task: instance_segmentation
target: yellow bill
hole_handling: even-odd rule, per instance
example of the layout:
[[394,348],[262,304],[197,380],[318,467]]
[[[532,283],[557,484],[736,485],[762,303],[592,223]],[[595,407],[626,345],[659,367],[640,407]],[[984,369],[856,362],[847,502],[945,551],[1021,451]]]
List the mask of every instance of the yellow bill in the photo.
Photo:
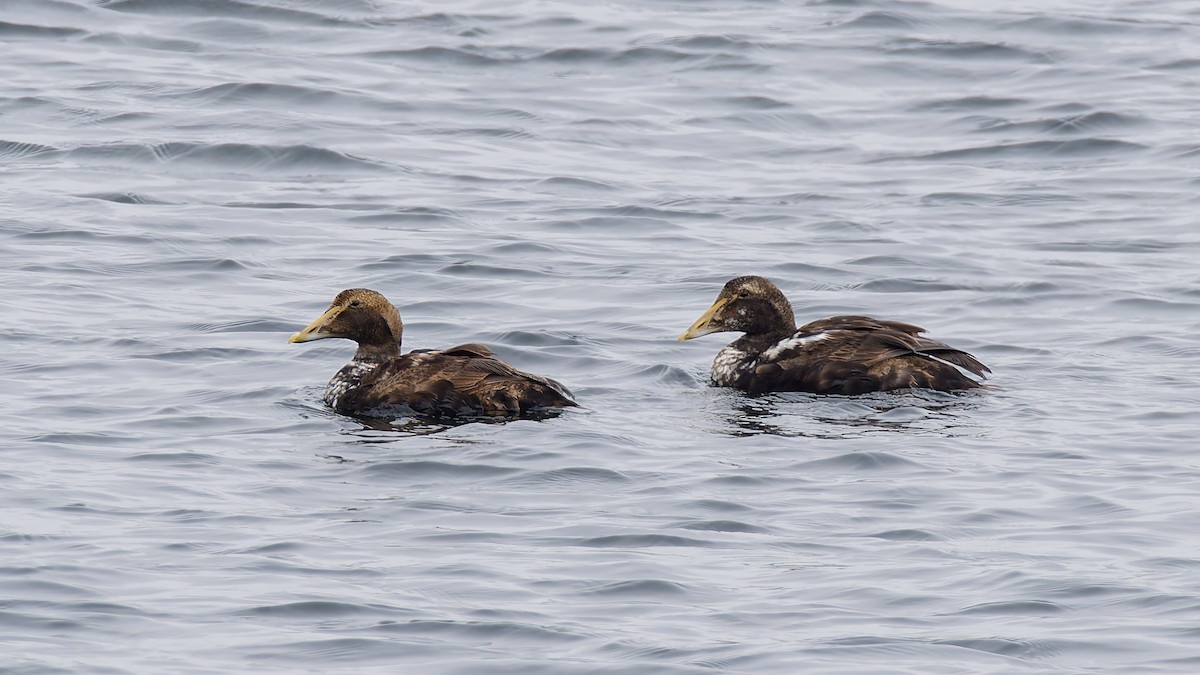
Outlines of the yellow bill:
[[328,322],[332,321],[341,311],[342,307],[332,307],[302,330],[292,335],[289,339],[289,343],[301,343],[320,339],[342,337],[342,335],[338,334],[328,333],[320,331],[321,327]]
[[680,342],[715,332],[719,332],[720,329],[710,325],[711,321],[717,312],[723,308],[730,300],[727,298],[720,298],[706,311],[683,333],[676,340]]

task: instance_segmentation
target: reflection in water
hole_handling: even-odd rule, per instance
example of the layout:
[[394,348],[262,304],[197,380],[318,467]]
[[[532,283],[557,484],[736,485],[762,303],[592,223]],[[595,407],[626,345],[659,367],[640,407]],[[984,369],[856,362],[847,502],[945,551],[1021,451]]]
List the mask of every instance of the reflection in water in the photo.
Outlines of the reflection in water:
[[[300,391],[298,395],[280,402],[279,406],[298,412],[300,417],[307,419],[320,418],[343,423],[342,435],[355,437],[354,443],[388,443],[402,438],[431,436],[471,424],[501,425],[515,420],[541,421],[556,418],[566,413],[565,409],[553,408],[527,413],[517,417],[488,416],[484,415],[447,417],[420,415],[407,408],[397,408],[392,415],[376,417],[342,415],[333,411],[320,402],[319,390],[315,386]],[[450,442],[467,443],[476,442],[469,439],[451,438]],[[335,455],[330,455],[334,460],[339,458]]]
[[884,392],[855,396],[796,393],[775,393],[754,397],[735,391],[717,400],[726,405],[726,409],[713,411],[721,423],[717,433],[735,437],[770,435],[789,437],[842,438],[879,433],[907,433],[949,435],[969,435],[976,426],[971,417],[962,414],[978,408],[983,393],[950,393],[927,390],[908,390],[900,392]]
[[[359,437],[361,442],[365,443],[378,442],[388,442],[398,436],[425,436],[440,433],[459,425],[448,421],[440,421],[415,417],[402,417],[393,419],[365,417],[354,417],[360,428],[344,430],[342,433]],[[371,432],[383,432],[378,434]]]
[[343,433],[360,437],[360,442],[369,443],[388,442],[398,437],[427,436],[470,424],[504,424],[511,421],[522,420],[540,421],[555,418],[563,414],[563,409],[547,409],[542,411],[527,413],[518,417],[487,416],[483,415],[447,417],[415,415],[402,415],[394,417],[346,417],[357,422],[360,428],[343,430]]
[[773,422],[779,417],[772,404],[764,399],[757,399],[745,396],[742,400],[734,403],[735,410],[729,412],[722,416],[724,420],[731,428],[725,430],[728,436],[740,437],[764,434],[786,436],[799,435],[788,431]]

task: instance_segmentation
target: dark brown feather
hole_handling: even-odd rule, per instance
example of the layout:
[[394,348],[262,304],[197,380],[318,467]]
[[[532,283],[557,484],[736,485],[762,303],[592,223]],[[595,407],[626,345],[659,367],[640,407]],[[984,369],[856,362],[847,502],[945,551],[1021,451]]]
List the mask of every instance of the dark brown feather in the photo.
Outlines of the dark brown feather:
[[771,282],[761,277],[738,277],[724,286],[713,308],[680,338],[728,330],[746,333],[721,352],[714,363],[713,380],[716,384],[740,388],[755,394],[776,391],[851,394],[915,387],[950,391],[981,387],[980,382],[965,374],[964,370],[982,378],[991,371],[972,355],[922,335],[925,329],[911,324],[857,315],[830,316],[795,328],[790,304]]
[[490,358],[495,356],[490,348],[485,345],[478,343],[468,343],[459,345],[443,350],[439,350],[442,354],[484,358]]
[[419,413],[454,416],[463,415],[492,415],[513,416],[545,408],[575,406],[565,388],[552,380],[520,371],[495,358],[463,355],[461,351],[449,352],[434,351],[430,352],[413,352],[381,364],[344,396],[337,406],[339,412],[362,414],[374,412],[387,413],[387,408],[408,407]]
[[486,415],[512,417],[543,409],[576,406],[569,391],[554,380],[521,371],[498,359],[488,346],[476,343],[458,345],[445,350],[417,350],[401,355],[402,323],[394,307],[381,294],[363,289],[350,289],[339,294],[326,314],[302,331],[293,336],[292,341],[305,341],[327,337],[341,337],[355,340],[359,346],[354,359],[332,379],[325,393],[325,401],[338,412],[359,415],[391,415],[406,409],[419,413],[443,416]]

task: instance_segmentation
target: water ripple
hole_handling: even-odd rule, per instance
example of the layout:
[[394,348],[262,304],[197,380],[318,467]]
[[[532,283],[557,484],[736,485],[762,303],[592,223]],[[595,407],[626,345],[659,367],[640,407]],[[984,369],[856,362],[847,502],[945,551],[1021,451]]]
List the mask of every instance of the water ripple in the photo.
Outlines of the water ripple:
[[[4,4],[0,240],[5,305],[0,490],[5,669],[20,672],[307,671],[460,673],[735,672],[1023,672],[1189,672],[1196,669],[1200,557],[1194,552],[1200,289],[1196,275],[1195,12],[1175,2],[966,4],[857,0],[667,3],[390,3],[367,0],[9,0]],[[981,357],[996,373],[982,393],[909,391],[850,397],[789,393],[750,396],[708,385],[710,363],[732,333],[675,343],[731,276],[766,274],[787,294],[799,321],[852,312],[910,322]],[[564,414],[514,421],[345,418],[321,403],[323,386],[354,350],[345,340],[286,343],[339,289],[363,286],[387,293],[405,318],[404,349],[485,341],[512,364],[568,383],[583,406]]]

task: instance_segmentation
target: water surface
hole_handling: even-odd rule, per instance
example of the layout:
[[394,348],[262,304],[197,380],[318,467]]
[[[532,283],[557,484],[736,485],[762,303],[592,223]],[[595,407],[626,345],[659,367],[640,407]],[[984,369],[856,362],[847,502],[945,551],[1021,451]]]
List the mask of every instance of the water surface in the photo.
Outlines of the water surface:
[[[0,571],[1,668],[15,672],[832,673],[1192,672],[1200,668],[1197,422],[1200,314],[1196,105],[1200,73],[1200,13],[1188,2],[1123,3],[942,1],[517,3],[222,0],[9,0],[0,11],[0,277],[4,284]],[[995,371],[991,390],[962,396],[910,391],[851,398],[782,394],[753,398],[707,385],[707,367],[726,336],[674,343],[732,275],[768,275],[791,297],[801,321],[846,311],[912,322],[977,355]],[[353,352],[349,343],[286,344],[343,287],[379,289],[400,307],[412,349],[484,341],[514,365],[564,381],[584,406],[550,420],[446,427],[409,419],[378,426],[331,414],[319,400],[324,383]]]

